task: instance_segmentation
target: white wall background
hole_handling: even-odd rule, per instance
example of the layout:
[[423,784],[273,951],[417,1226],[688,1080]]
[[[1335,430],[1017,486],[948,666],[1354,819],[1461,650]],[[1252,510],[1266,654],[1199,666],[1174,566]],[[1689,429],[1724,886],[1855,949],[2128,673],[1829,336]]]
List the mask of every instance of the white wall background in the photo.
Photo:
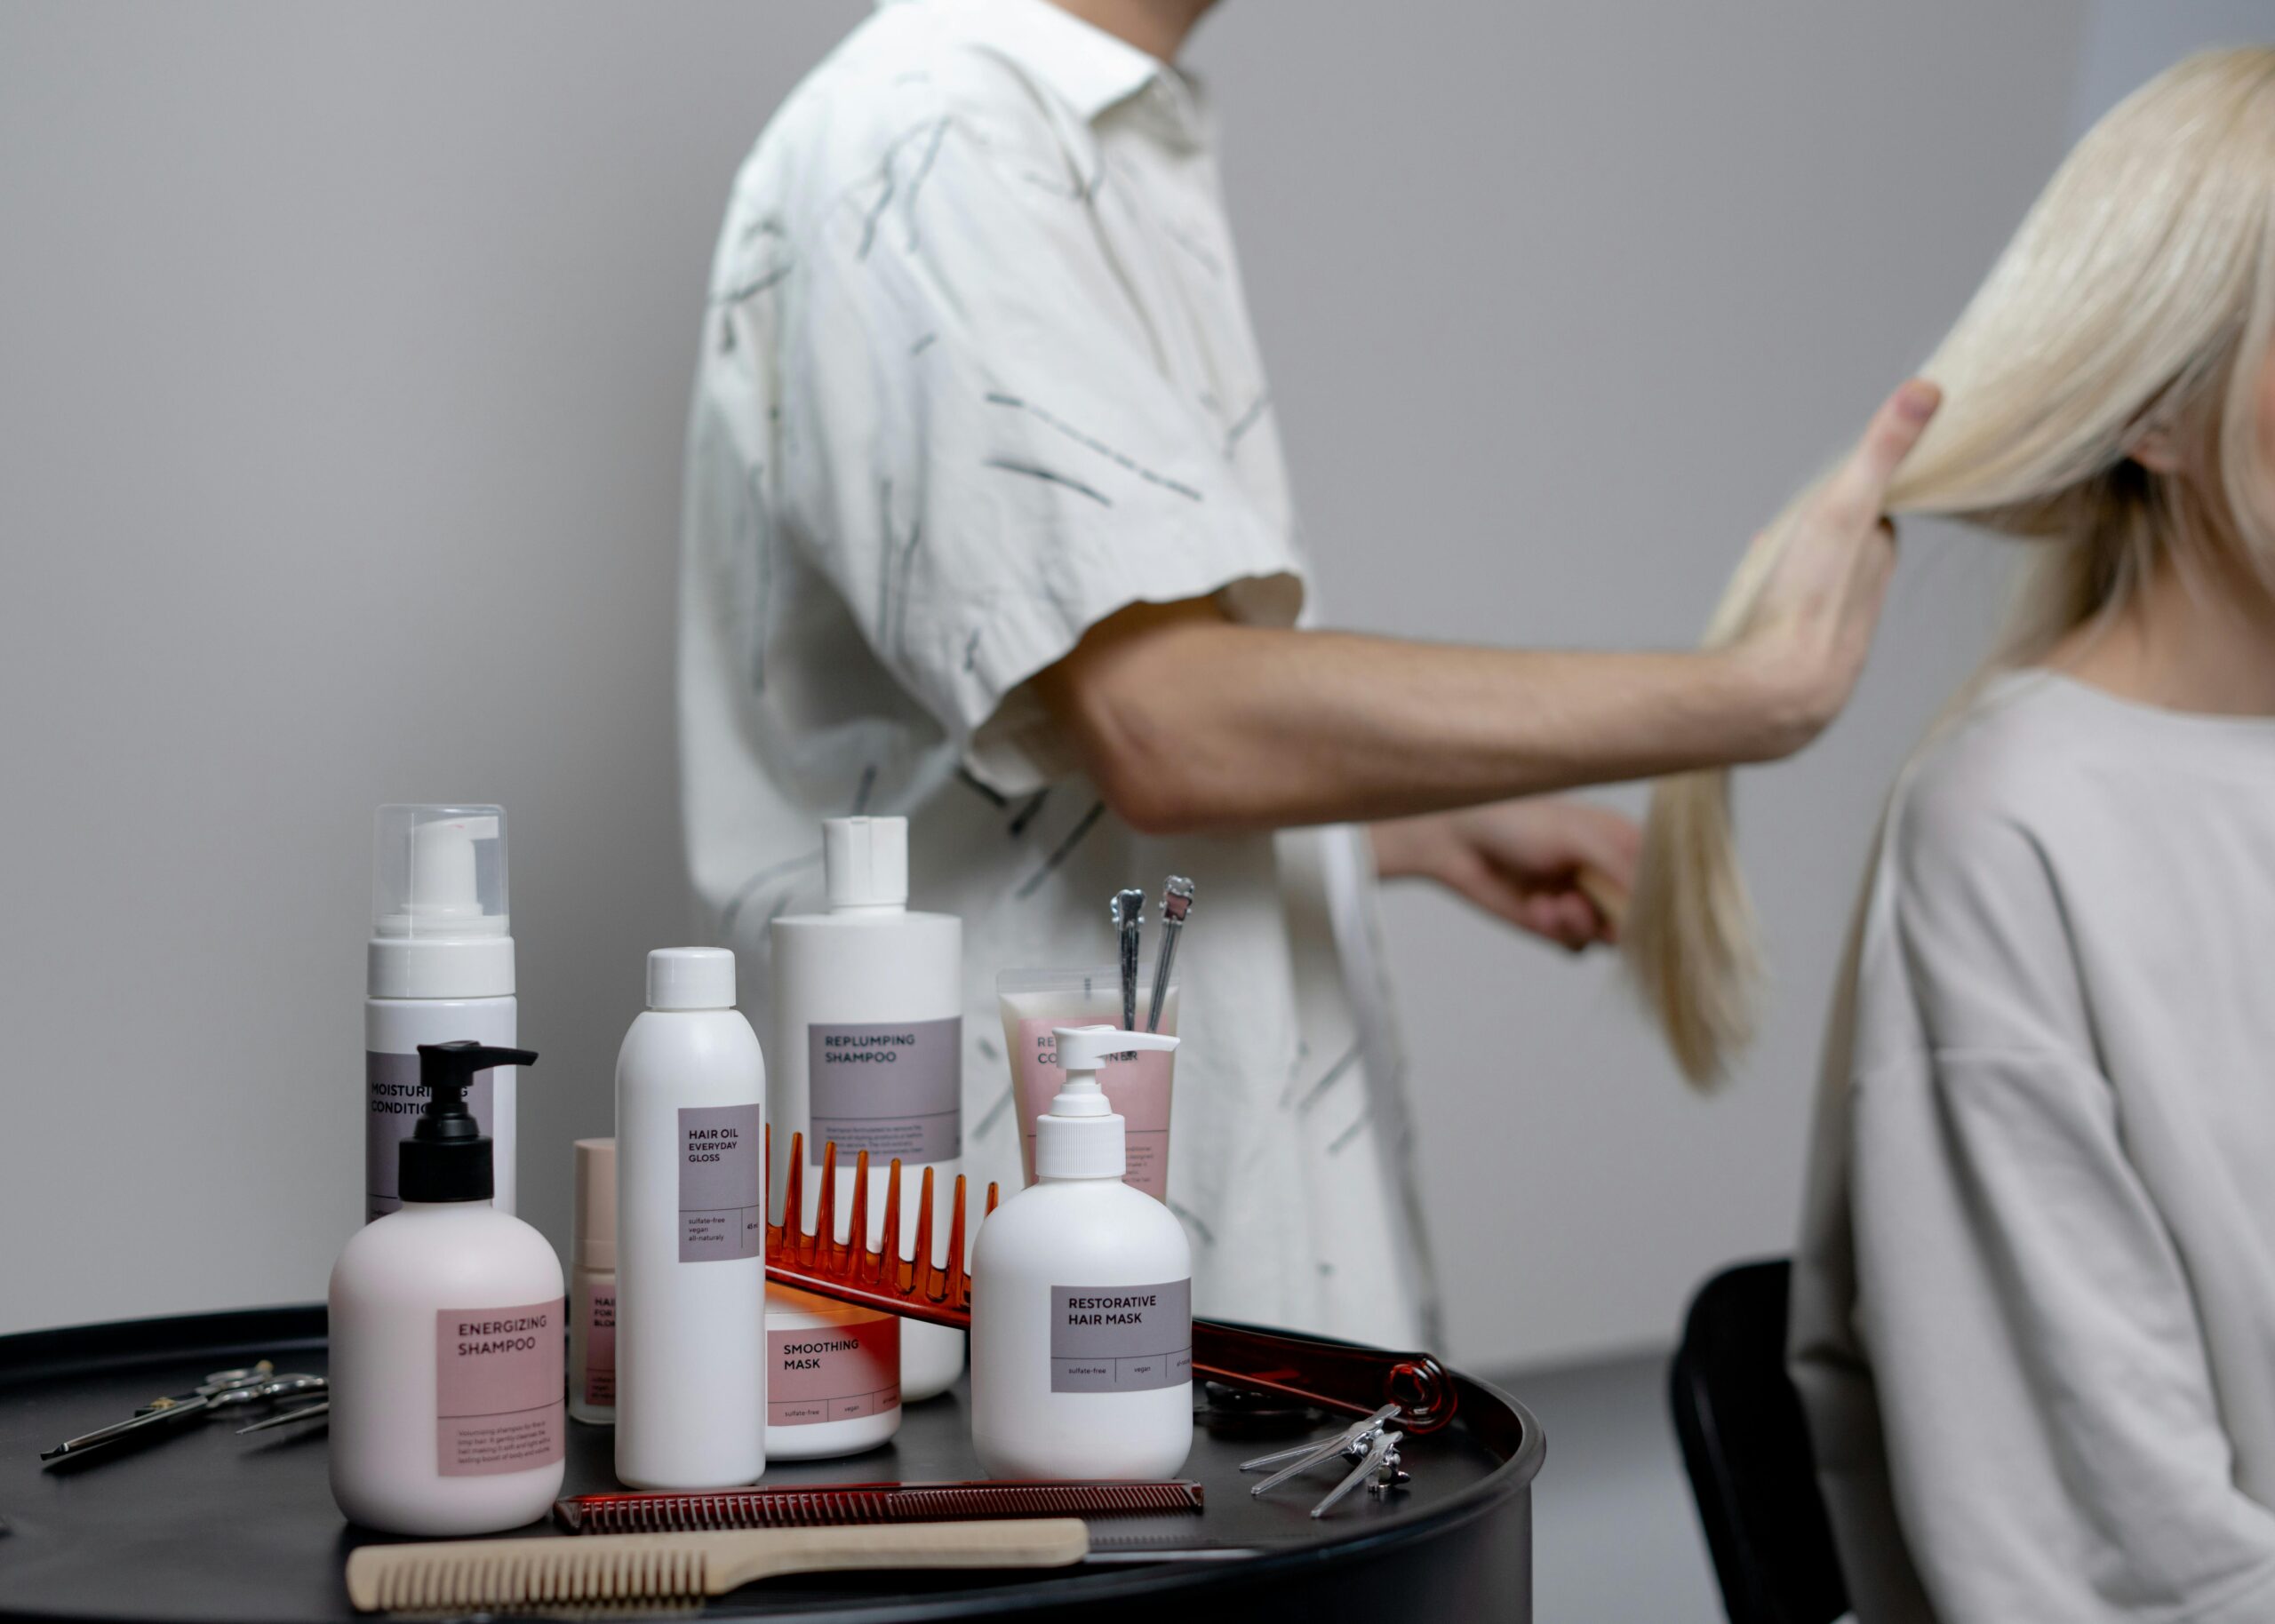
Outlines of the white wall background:
[[[525,1035],[546,1056],[523,1089],[525,1214],[565,1238],[569,1139],[606,1128],[611,1064],[646,947],[684,934],[668,665],[679,441],[705,267],[729,175],[783,91],[866,8],[854,2],[299,5],[248,0],[185,6],[0,0],[0,983],[7,1113],[0,1146],[0,1328],[314,1297],[360,1206],[360,1007],[371,807],[386,799],[499,800],[509,808]],[[2168,60],[2170,44],[2065,0],[1917,0],[1900,7],[1739,0],[1712,7],[1434,0],[1393,8],[1233,0],[1193,52],[1220,101],[1227,182],[1312,545],[1341,623],[1418,636],[1573,644],[1688,641],[1744,537],[1938,334],[2059,154],[2076,114]],[[1995,607],[1997,568],[1979,539],[1912,533],[1883,646],[1850,717],[1801,763],[1748,778],[1740,802],[1780,985],[1766,1040],[1726,1096],[1689,1098],[1634,1018],[1608,964],[1568,965],[1428,895],[1400,895],[1391,921],[1456,1357],[1500,1366],[1667,1339],[1690,1284],[1722,1260],[1783,1247],[1794,1214],[1814,1047],[1832,957],[1881,787],[1918,727],[1970,662]],[[2207,4],[2193,27],[2241,35],[2264,7]],[[1486,1012],[1521,1034],[1505,1057],[1473,1041]]]

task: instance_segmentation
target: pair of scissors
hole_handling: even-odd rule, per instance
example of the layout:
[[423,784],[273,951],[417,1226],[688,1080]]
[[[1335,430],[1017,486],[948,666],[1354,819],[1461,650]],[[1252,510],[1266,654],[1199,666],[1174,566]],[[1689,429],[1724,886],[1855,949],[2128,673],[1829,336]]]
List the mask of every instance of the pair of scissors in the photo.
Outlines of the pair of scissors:
[[43,1463],[80,1455],[139,1432],[220,1410],[267,1402],[289,1396],[326,1390],[328,1384],[325,1377],[294,1373],[278,1374],[271,1362],[264,1358],[252,1366],[212,1373],[189,1392],[159,1397],[139,1408],[132,1417],[71,1438],[41,1454]]

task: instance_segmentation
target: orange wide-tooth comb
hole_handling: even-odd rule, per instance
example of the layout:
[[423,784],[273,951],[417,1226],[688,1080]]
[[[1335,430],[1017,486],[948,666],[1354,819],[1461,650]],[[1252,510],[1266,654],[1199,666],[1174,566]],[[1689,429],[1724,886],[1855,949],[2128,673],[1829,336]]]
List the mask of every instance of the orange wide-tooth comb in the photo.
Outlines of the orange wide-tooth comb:
[[[766,1274],[778,1283],[843,1302],[969,1331],[971,1278],[966,1262],[965,1178],[958,1174],[953,1193],[946,1265],[932,1261],[934,1169],[922,1173],[913,1257],[898,1253],[901,1166],[897,1158],[889,1164],[882,1230],[874,1251],[868,1245],[868,1156],[857,1152],[849,1239],[837,1241],[834,1222],[835,1146],[825,1143],[814,1230],[803,1226],[802,1133],[792,1134],[781,1222],[765,1225]],[[1452,1376],[1432,1354],[1396,1352],[1266,1332],[1197,1318],[1193,1322],[1193,1368],[1199,1377],[1234,1388],[1278,1395],[1327,1409],[1366,1416],[1389,1402],[1400,1405],[1399,1426],[1413,1433],[1434,1430],[1452,1419],[1458,1400]],[[989,1183],[983,1217],[999,1204],[998,1186]],[[770,1167],[771,1125],[765,1134]]]

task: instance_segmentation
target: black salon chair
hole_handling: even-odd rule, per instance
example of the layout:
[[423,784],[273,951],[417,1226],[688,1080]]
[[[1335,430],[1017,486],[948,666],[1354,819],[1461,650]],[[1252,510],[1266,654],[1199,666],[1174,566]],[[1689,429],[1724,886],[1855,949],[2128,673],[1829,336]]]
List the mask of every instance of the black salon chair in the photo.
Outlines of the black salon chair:
[[1828,1624],[1848,1611],[1847,1595],[1825,1512],[1816,1486],[1803,1415],[1784,1365],[1791,1266],[1783,1259],[1732,1267],[1709,1279],[1691,1302],[1669,1381],[1673,1421],[1731,1624]]

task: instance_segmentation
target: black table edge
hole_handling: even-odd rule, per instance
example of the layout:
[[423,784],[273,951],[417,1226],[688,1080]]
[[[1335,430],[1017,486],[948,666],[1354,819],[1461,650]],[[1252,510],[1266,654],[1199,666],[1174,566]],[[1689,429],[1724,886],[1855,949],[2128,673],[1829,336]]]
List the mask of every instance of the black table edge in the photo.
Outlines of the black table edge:
[[[1231,1564],[1214,1561],[1107,1567],[1068,1575],[1045,1590],[1020,1584],[987,1596],[998,1618],[1066,1606],[1070,1600],[1180,1599],[1223,1580],[1226,1565],[1237,1565],[1243,1580],[1257,1582],[1366,1561],[1381,1547],[1450,1530],[1493,1512],[1507,1497],[1528,1490],[1546,1461],[1545,1436],[1529,1411],[1496,1386],[1457,1371],[1450,1373],[1460,1398],[1455,1426],[1500,1408],[1520,1429],[1514,1440],[1478,1435],[1504,1461],[1501,1469],[1418,1517],[1369,1534],[1316,1547],[1260,1553]],[[0,1389],[58,1375],[137,1364],[156,1351],[189,1357],[204,1349],[231,1355],[250,1345],[286,1352],[325,1347],[327,1310],[317,1303],[236,1310],[61,1327],[0,1336]],[[943,1597],[937,1612],[924,1609],[919,1597],[897,1598],[878,1609],[855,1608],[832,1612],[832,1624],[912,1624],[929,1619],[970,1618],[974,1592]],[[72,1614],[71,1624],[107,1624],[106,1614]],[[0,1599],[0,1620],[50,1616],[15,1613]]]

